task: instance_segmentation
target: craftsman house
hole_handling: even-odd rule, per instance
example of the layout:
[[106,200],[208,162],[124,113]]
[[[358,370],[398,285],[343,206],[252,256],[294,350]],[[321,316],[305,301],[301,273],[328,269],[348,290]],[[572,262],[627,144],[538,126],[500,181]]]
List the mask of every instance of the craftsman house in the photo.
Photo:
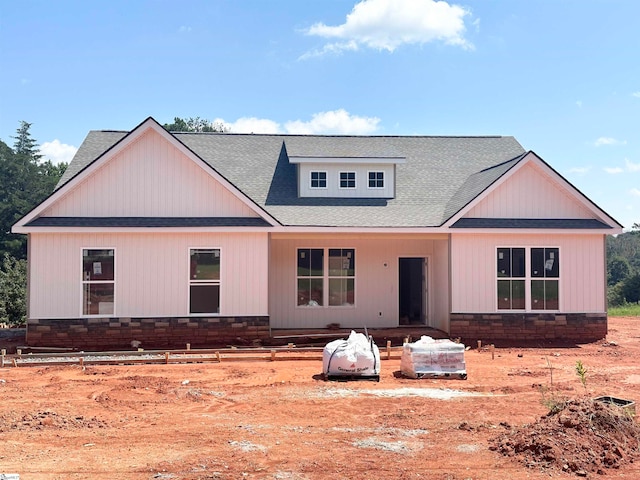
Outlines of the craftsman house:
[[352,328],[424,325],[467,340],[540,339],[594,340],[607,334],[605,236],[622,232],[622,226],[582,194],[535,153],[525,150],[513,137],[339,136],[196,133],[168,133],[151,117],[130,131],[90,131],[53,194],[13,226],[13,232],[27,234],[29,271],[27,344],[99,349],[127,347],[135,340],[144,346],[205,345],[238,337],[265,338],[275,329],[325,328],[330,323]]

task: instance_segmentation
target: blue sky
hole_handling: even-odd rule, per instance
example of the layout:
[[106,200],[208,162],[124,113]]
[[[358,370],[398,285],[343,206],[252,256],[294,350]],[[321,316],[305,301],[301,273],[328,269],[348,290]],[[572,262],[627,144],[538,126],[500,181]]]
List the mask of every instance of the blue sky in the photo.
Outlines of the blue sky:
[[32,123],[31,133],[48,159],[68,161],[90,129],[130,130],[150,115],[163,124],[178,116],[221,120],[234,132],[267,132],[408,135],[514,135],[527,150],[533,150],[625,227],[640,221],[640,3],[636,0],[456,0],[436,2],[429,0],[252,0],[190,0],[0,1],[0,139],[11,145],[20,120]]

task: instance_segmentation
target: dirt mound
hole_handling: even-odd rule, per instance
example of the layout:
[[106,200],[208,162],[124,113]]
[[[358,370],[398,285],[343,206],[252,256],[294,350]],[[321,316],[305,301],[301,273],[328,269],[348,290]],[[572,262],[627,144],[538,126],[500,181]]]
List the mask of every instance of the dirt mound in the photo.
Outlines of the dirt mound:
[[16,412],[0,415],[0,432],[7,432],[13,430],[23,431],[24,430],[40,430],[48,428],[55,429],[83,429],[104,428],[108,427],[107,423],[95,417],[86,417],[78,415],[67,415],[61,414],[51,411],[39,411],[41,412],[21,414]]
[[574,473],[579,476],[586,476],[590,473],[604,474],[606,469],[614,469],[636,460],[639,454],[640,426],[636,424],[632,416],[619,407],[588,398],[566,401],[534,423],[515,428],[503,424],[507,431],[492,441],[491,449],[518,460],[530,468],[560,470]]

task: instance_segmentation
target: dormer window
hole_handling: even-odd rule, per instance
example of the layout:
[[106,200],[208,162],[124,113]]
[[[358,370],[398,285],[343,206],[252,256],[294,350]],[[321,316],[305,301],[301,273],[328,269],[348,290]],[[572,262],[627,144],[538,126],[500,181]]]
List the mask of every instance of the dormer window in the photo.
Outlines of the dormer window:
[[340,188],[356,189],[356,172],[340,172]]
[[327,189],[327,171],[310,171],[310,177],[311,181],[310,186],[313,189]]
[[373,189],[384,189],[384,171],[368,171],[368,188]]

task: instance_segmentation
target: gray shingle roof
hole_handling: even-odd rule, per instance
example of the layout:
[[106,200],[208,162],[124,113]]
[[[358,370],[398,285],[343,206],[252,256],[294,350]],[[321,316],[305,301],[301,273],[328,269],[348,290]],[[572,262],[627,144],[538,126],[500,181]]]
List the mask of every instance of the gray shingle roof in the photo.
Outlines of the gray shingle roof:
[[[268,135],[248,134],[195,133],[173,133],[175,137],[282,224],[291,226],[422,227],[439,226],[485,189],[502,174],[514,165],[525,152],[521,145],[512,137],[494,136],[472,137]],[[299,156],[338,157],[405,157],[407,162],[396,166],[396,198],[390,199],[297,198],[296,165],[289,162],[288,154]],[[80,147],[70,166],[58,185],[61,186],[105,151],[125,136],[128,132],[92,131]]]

